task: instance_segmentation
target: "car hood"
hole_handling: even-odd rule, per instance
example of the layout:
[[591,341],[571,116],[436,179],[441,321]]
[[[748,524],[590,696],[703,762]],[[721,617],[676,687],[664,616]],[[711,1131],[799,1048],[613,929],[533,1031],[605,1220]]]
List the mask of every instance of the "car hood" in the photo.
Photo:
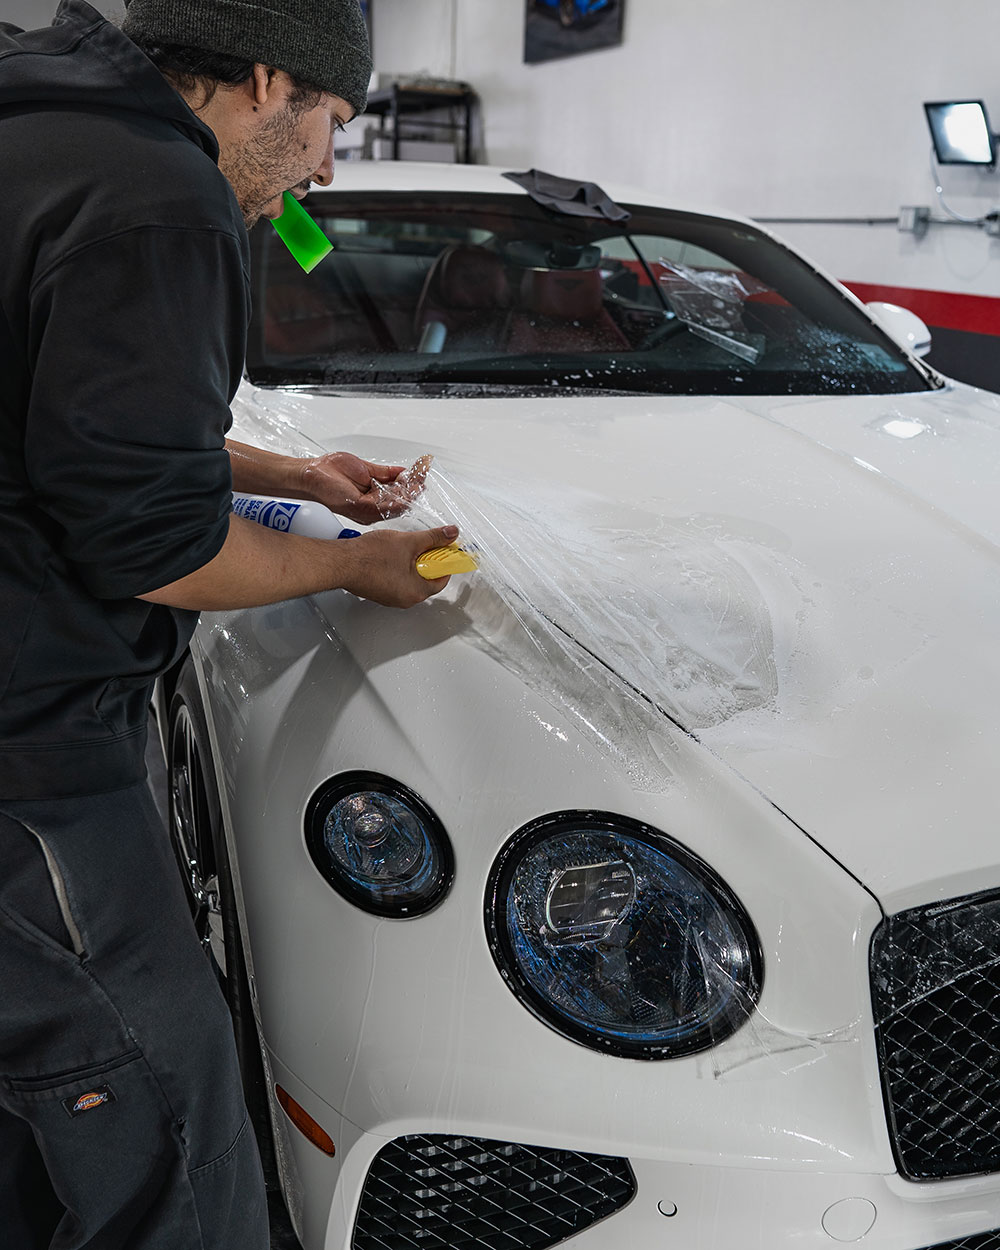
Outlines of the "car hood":
[[448,586],[463,607],[468,639],[522,675],[628,766],[638,786],[656,784],[646,760],[649,735],[671,719],[746,779],[879,897],[888,910],[1000,884],[992,838],[999,813],[995,781],[1000,697],[1000,397],[952,385],[941,392],[885,397],[754,399],[610,396],[436,401],[244,390],[235,405],[237,433],[278,450],[339,449],[398,464],[432,451],[436,466],[413,522],[459,521],[465,542],[480,549],[482,572]]

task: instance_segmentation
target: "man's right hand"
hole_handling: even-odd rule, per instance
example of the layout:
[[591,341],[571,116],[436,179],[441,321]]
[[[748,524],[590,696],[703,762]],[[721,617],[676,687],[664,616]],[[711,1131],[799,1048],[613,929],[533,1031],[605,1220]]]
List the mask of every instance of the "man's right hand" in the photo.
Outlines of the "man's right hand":
[[403,532],[391,529],[370,531],[352,539],[337,540],[341,548],[351,548],[343,554],[354,557],[354,568],[349,567],[341,586],[356,596],[390,607],[408,608],[443,590],[450,578],[426,579],[416,572],[416,559],[426,551],[453,543],[459,534],[456,526],[448,526],[417,532]]
[[184,577],[138,596],[147,601],[194,610],[223,610],[252,607],[339,588],[388,607],[410,607],[443,590],[449,578],[426,580],[416,572],[416,560],[424,551],[453,543],[459,532],[455,526],[448,526],[422,531],[375,530],[351,539],[323,540],[275,532],[245,518],[230,515],[228,535],[219,553],[209,562]]

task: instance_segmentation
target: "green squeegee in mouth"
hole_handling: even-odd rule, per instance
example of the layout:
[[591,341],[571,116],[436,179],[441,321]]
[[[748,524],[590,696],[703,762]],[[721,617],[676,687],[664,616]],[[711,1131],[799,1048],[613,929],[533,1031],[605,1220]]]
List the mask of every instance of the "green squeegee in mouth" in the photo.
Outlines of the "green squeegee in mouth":
[[283,196],[284,207],[281,216],[272,220],[273,227],[303,270],[308,274],[332,249],[333,245],[293,195],[286,191]]

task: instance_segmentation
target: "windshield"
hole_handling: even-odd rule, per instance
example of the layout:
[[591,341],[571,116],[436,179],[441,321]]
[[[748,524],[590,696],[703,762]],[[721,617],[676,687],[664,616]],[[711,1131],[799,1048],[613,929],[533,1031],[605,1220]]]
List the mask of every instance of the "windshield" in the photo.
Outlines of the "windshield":
[[248,356],[249,378],[259,384],[544,390],[554,386],[646,393],[715,394],[878,394],[928,389],[924,375],[846,297],[793,253],[749,225],[628,204],[631,217],[623,222],[564,216],[541,208],[523,194],[330,193],[312,194],[305,203],[334,248],[310,275],[303,272],[267,223],[254,231],[254,312]]

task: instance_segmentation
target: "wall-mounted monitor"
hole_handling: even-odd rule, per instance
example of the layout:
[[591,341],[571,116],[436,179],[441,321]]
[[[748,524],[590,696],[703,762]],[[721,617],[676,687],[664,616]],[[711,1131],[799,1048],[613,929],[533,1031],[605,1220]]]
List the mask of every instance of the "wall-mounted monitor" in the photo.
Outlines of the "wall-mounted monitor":
[[924,106],[938,163],[989,166],[996,164],[996,137],[991,130],[984,103],[980,100],[925,102]]

